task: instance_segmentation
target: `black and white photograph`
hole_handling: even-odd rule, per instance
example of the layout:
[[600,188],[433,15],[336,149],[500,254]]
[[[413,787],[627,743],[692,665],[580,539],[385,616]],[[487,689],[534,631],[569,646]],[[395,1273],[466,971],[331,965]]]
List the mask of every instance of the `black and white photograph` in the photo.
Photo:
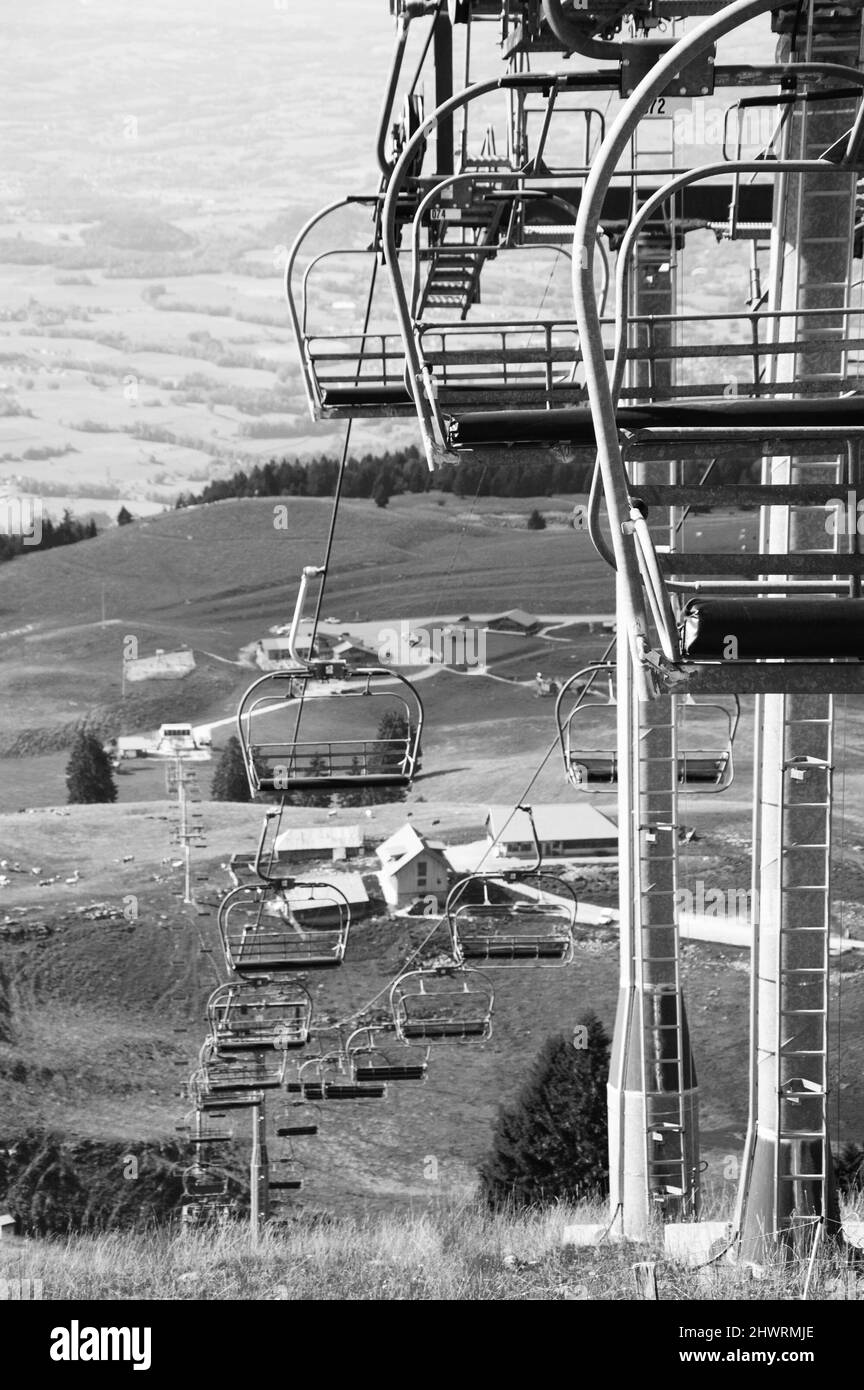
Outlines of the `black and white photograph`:
[[110,1374],[224,1371],[244,1346],[222,1323],[221,1304],[248,1304],[247,1340],[270,1335],[254,1304],[573,1302],[560,1334],[599,1338],[607,1368],[620,1332],[596,1306],[626,1302],[636,1321],[618,1368],[824,1365],[864,1283],[864,0],[9,0],[0,21],[0,1300],[33,1320],[31,1366],[51,1381],[108,1362]]

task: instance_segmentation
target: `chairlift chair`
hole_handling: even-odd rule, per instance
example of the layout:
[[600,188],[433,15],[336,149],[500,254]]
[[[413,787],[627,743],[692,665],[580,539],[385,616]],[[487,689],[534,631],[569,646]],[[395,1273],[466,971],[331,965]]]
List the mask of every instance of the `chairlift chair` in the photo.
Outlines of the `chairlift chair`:
[[232,1214],[235,1210],[235,1199],[228,1194],[206,1198],[186,1200],[181,1206],[180,1211],[181,1224],[185,1227],[194,1228],[205,1226],[227,1227]]
[[300,1067],[300,1078],[303,1099],[310,1101],[374,1100],[387,1098],[387,1085],[381,1081],[359,1082],[354,1078],[351,1065],[345,1053],[340,1052],[309,1059]]
[[[316,658],[313,641],[308,660],[297,651],[309,581],[325,578],[326,568],[306,566],[301,572],[294,612],[286,640],[290,665],[261,675],[243,694],[237,713],[238,734],[251,794],[287,794],[294,790],[329,791],[409,787],[418,767],[424,705],[413,685],[403,675],[380,666],[354,667],[343,661]],[[385,716],[391,719],[391,731],[381,734]],[[334,720],[340,736],[333,739]]]
[[287,1064],[287,1054],[284,1050],[268,1049],[246,1052],[224,1050],[216,1044],[212,1038],[207,1038],[202,1047],[200,1057],[203,1085],[209,1095],[220,1095],[226,1093],[232,1095],[246,1091],[261,1092],[280,1088],[284,1081]]
[[218,924],[228,968],[245,977],[330,968],[340,965],[344,957],[351,921],[350,907],[346,896],[335,884],[304,881],[289,884],[244,884],[228,892],[219,907]]
[[249,980],[235,980],[219,985],[209,998],[207,1012],[211,1035],[221,1051],[243,1051],[273,1048],[282,1050],[302,1048],[308,1041],[313,1009],[311,996],[302,985],[275,984],[261,977]]
[[395,1035],[395,1023],[364,1025],[356,1029],[347,1039],[346,1050],[354,1080],[360,1084],[426,1080],[430,1047],[414,1047],[403,1045],[398,1051],[392,1048],[388,1052],[377,1043],[377,1034]]
[[[296,790],[331,791],[410,787],[418,765],[423,717],[422,703],[412,683],[399,673],[383,667],[349,668],[345,663],[313,660],[299,667],[268,672],[253,683],[242,696],[237,718],[239,738],[252,794],[289,793]],[[378,732],[382,716],[391,713],[398,718],[400,732],[382,738]],[[356,702],[376,700],[377,722],[369,722],[371,707]]]
[[[615,663],[597,663],[575,673],[562,687],[556,703],[556,716],[565,769],[569,781],[577,790],[587,791],[617,786],[619,775],[616,724],[617,715],[613,683]],[[730,694],[726,703],[687,696],[677,704],[679,743],[677,754],[677,780],[679,788],[691,793],[725,791],[734,779],[734,742],[740,720],[740,698]],[[584,739],[577,738],[575,726],[586,711],[611,711],[611,726],[606,749],[586,748]],[[697,712],[706,714],[711,728],[699,728],[688,734],[688,726],[700,723]],[[596,692],[596,683],[601,680],[606,683],[606,693],[600,698]],[[575,688],[576,701],[565,714],[565,704]]]
[[215,1122],[217,1117],[211,1114],[209,1118],[204,1112],[196,1109],[187,1114],[182,1129],[188,1135],[186,1142],[190,1145],[198,1148],[210,1145],[229,1143],[234,1138],[233,1130],[225,1127]]
[[183,1192],[185,1197],[196,1199],[208,1199],[225,1195],[228,1191],[230,1180],[229,1173],[205,1163],[196,1162],[185,1169],[182,1176]]
[[453,959],[459,964],[480,959],[489,966],[514,966],[531,960],[539,964],[566,964],[572,961],[577,903],[575,893],[569,884],[542,869],[542,851],[531,808],[519,805],[518,810],[528,817],[536,857],[533,866],[509,870],[479,871],[458,881],[448,896],[445,908]]
[[397,1037],[404,1042],[457,1042],[463,1040],[485,1040],[491,1035],[494,992],[491,981],[480,971],[453,961],[452,965],[433,967],[406,972],[395,981],[390,992],[390,1003]]
[[[277,1126],[276,1132],[278,1137],[291,1139],[298,1138],[312,1137],[318,1134],[320,1113],[317,1106],[303,1099],[288,1101],[288,1113]],[[303,1082],[298,1082],[301,1087]]]
[[210,1086],[207,1068],[200,1062],[189,1078],[188,1089],[189,1098],[197,1110],[205,1114],[217,1112],[221,1115],[230,1110],[239,1109],[247,1109],[263,1102],[263,1091],[240,1089],[232,1092],[221,1090],[214,1093]]
[[488,966],[514,966],[532,961],[541,965],[562,965],[572,962],[577,902],[575,894],[569,884],[549,873],[525,872],[517,875],[491,874],[471,874],[456,883],[448,896],[445,908],[453,956],[460,964],[467,961],[483,961]]

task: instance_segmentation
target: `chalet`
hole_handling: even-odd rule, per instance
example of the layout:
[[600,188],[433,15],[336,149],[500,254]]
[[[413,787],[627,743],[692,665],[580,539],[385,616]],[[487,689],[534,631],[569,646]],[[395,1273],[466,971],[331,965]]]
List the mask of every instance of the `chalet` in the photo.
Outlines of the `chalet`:
[[332,654],[335,660],[343,662],[350,666],[376,666],[380,664],[377,653],[373,652],[354,642],[349,637],[340,641],[334,646]]
[[496,617],[489,619],[487,626],[490,631],[508,632],[526,636],[534,635],[541,629],[542,624],[538,618],[524,610],[512,609]]
[[428,839],[407,823],[379,846],[376,853],[383,867],[378,875],[385,901],[392,907],[407,907],[418,898],[430,895],[443,899],[449,888],[450,870],[443,843]]
[[[256,643],[254,654],[254,661],[261,670],[268,671],[292,668],[297,666],[297,661],[292,658],[286,635],[277,635],[263,638]],[[332,647],[332,640],[320,634],[316,638],[314,654],[319,657],[330,657]],[[301,634],[297,637],[296,648],[297,657],[301,660],[307,659],[309,655],[310,643],[308,634]]]
[[[534,805],[532,809],[533,819],[544,860],[551,859],[613,858],[618,855],[618,835],[615,823],[590,804],[565,804]],[[505,806],[491,806],[485,824],[487,837],[495,855],[500,857],[532,859],[536,853],[529,815],[524,811]]]

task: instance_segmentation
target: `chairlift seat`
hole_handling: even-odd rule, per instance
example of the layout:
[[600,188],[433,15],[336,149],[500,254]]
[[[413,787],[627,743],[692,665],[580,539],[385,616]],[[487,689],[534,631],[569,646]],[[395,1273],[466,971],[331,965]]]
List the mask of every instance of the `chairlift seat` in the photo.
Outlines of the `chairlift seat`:
[[324,1099],[333,1100],[382,1099],[387,1095],[386,1085],[380,1084],[361,1085],[350,1082],[325,1081],[323,1085]]
[[335,791],[351,790],[364,787],[377,788],[397,788],[411,786],[411,775],[403,773],[360,773],[355,776],[335,773],[329,776],[293,775],[286,782],[286,776],[275,768],[269,771],[262,770],[257,777],[257,788],[263,792],[283,792],[287,789]]
[[[834,430],[845,434],[864,432],[864,396],[834,398],[780,399],[732,398],[708,402],[671,401],[639,406],[621,406],[616,415],[619,431],[631,435],[650,430],[656,437],[664,431],[688,430],[692,437],[719,438],[731,427],[757,441],[774,435],[792,439],[799,430]],[[567,443],[594,450],[596,441],[591,410],[582,406],[547,410],[520,410],[477,412],[449,418],[449,442],[456,450],[518,445]]]
[[484,1038],[489,1036],[489,1023],[487,1018],[479,1018],[472,1019],[455,1020],[433,1019],[409,1019],[404,1022],[401,1030],[404,1037],[409,1039],[428,1040],[451,1038]]
[[461,952],[464,958],[475,960],[524,960],[539,959],[560,960],[569,955],[570,947],[570,936],[560,939],[529,937],[523,938],[473,937],[460,933]]
[[700,599],[688,601],[682,620],[684,661],[720,661],[731,665],[736,661],[864,659],[864,604],[861,600],[840,598],[760,598]]
[[342,411],[351,410],[361,412],[369,409],[376,410],[401,410],[413,414],[415,409],[413,397],[409,389],[402,383],[390,383],[370,382],[370,385],[342,386],[321,386],[321,406],[326,411],[332,409]]
[[356,1064],[354,1071],[355,1077],[358,1083],[398,1081],[421,1081],[425,1079],[427,1072],[427,1067],[425,1063],[410,1064],[391,1064],[390,1063]]

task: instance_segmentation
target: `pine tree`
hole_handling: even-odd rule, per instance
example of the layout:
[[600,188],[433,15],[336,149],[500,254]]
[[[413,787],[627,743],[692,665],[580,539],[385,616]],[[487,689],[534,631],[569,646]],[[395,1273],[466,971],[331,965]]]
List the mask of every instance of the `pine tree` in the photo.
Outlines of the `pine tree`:
[[546,529],[547,524],[544,515],[537,509],[533,509],[529,516],[526,525],[528,530],[539,530]]
[[[389,743],[394,746],[384,748],[370,760],[370,770],[376,773],[399,772],[403,766],[405,748],[409,747],[414,735],[414,729],[405,715],[395,708],[386,712],[379,723],[376,738],[383,743]],[[370,799],[376,802],[403,801],[407,795],[407,789],[403,787],[381,787],[374,788],[374,796]],[[420,750],[418,748],[418,760],[414,768],[419,769],[419,758]]]
[[124,526],[129,524],[135,519],[123,504],[118,512],[116,520],[118,526]]
[[67,801],[71,804],[81,804],[115,802],[117,798],[117,791],[110,759],[97,736],[85,729],[81,729],[76,736],[66,768]]
[[252,798],[239,739],[236,735],[230,737],[221,755],[213,776],[211,786],[211,799],[220,801],[249,802]]
[[[330,807],[333,793],[327,790],[299,790],[291,794],[290,803],[297,806],[308,807]],[[322,754],[315,754],[311,759],[308,769],[308,775],[312,777],[320,777],[326,772],[327,764]]]
[[577,1200],[606,1193],[608,1181],[606,1085],[608,1076],[610,1040],[600,1020],[591,1011],[582,1016],[572,1038],[560,1033],[546,1041],[513,1107],[501,1108],[493,1133],[493,1148],[480,1167],[480,1191],[487,1205],[494,1210],[509,1203],[517,1207],[560,1199]]
[[372,489],[371,496],[378,508],[386,508],[392,494],[392,481],[388,470],[384,469],[377,475]]
[[[359,784],[353,788],[340,791],[337,795],[337,804],[343,807],[356,807],[374,804],[378,798],[378,792],[373,788],[364,787]],[[352,759],[350,767],[350,775],[359,778],[362,771],[362,765],[359,757],[355,755]]]

